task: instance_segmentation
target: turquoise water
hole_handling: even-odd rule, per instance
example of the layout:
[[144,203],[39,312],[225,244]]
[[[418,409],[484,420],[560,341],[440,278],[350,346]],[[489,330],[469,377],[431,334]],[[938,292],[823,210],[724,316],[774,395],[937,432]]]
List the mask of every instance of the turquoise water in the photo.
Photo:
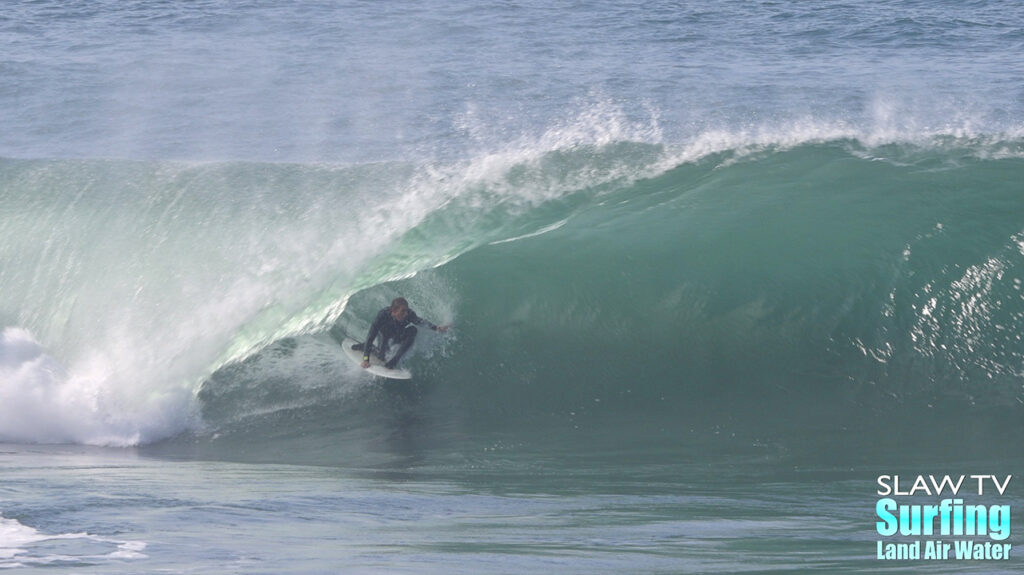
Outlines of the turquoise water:
[[[0,569],[107,573],[564,572],[1012,572],[1020,561],[886,562],[876,558],[876,478],[884,474],[1017,474],[1024,441],[1024,293],[1024,139],[1019,56],[1024,12],[1014,7],[953,3],[502,4],[430,3],[165,4],[18,2],[1,17],[0,120]],[[449,334],[422,333],[405,364],[417,375],[410,384],[370,379],[339,352],[342,337],[364,335],[375,312],[400,294],[427,320],[454,326]],[[1020,509],[1020,490],[1012,481],[1006,494],[964,497]]]

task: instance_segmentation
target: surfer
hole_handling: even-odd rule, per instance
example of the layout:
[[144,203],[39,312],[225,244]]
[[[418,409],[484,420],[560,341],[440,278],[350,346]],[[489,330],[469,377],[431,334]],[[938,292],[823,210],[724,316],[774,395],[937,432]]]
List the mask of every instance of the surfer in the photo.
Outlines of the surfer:
[[[354,344],[351,349],[364,351],[363,361],[361,365],[364,369],[370,367],[370,353],[375,350],[382,361],[386,361],[385,368],[394,369],[398,362],[413,344],[417,333],[416,325],[426,325],[435,331],[442,332],[448,331],[448,326],[438,326],[419,317],[414,311],[410,309],[407,300],[401,297],[397,297],[392,301],[391,305],[380,310],[371,326],[364,344]],[[387,350],[392,342],[400,344],[398,351],[391,360],[386,360],[385,356]],[[375,347],[373,343],[379,334],[381,339],[380,345]]]

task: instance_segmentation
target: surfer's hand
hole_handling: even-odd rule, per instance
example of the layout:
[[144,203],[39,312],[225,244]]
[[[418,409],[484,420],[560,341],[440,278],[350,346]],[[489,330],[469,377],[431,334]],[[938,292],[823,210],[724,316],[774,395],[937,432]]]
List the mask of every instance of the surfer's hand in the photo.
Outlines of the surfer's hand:
[[444,333],[448,331],[450,327],[450,326],[445,325],[447,326],[437,326],[435,330],[441,333]]
[[364,361],[361,363],[361,367],[365,369],[370,367],[370,365],[371,365],[369,361]]

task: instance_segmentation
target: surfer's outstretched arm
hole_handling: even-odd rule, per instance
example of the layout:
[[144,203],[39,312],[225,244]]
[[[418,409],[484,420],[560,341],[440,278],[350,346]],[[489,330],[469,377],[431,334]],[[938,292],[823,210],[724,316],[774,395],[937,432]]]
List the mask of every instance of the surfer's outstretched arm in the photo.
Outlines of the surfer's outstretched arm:
[[413,323],[417,325],[425,325],[434,331],[442,333],[449,331],[450,326],[447,325],[441,326],[434,324],[431,322],[420,317],[410,310],[410,315],[409,320]]

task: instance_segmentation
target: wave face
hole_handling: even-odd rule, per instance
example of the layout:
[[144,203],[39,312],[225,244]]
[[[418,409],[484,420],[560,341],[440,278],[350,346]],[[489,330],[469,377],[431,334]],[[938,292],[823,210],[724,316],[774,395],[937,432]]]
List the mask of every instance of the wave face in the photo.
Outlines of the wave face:
[[[301,164],[0,160],[2,339],[0,343],[0,436],[3,440],[131,445],[157,441],[184,433],[210,441],[325,443],[377,419],[381,402],[402,404],[440,429],[462,434],[557,426],[571,429],[602,422],[683,421],[722,415],[761,423],[782,417],[764,406],[783,408],[799,430],[849,411],[877,418],[907,407],[962,413],[980,409],[1020,414],[1024,363],[1024,231],[1019,208],[1024,169],[1024,144],[1013,138],[932,137],[926,141],[870,143],[858,138],[733,139],[676,146],[638,141],[632,132],[574,135],[560,131],[540,143],[462,162],[336,166]],[[425,333],[408,363],[419,381],[395,397],[350,366],[327,335],[362,334],[374,312],[401,293],[424,318],[456,325],[450,338]]]
[[590,152],[571,151],[582,135],[557,130],[542,141],[462,163],[382,163],[345,166],[249,163],[190,163],[108,160],[0,160],[0,209],[4,217],[0,278],[5,300],[1,314],[4,415],[0,435],[4,440],[117,444],[149,443],[201,425],[196,393],[203,380],[222,367],[242,360],[281,338],[326,330],[337,320],[353,293],[442,264],[476,246],[533,231],[534,210],[590,186],[609,186],[640,174],[661,156],[652,146],[641,146],[640,156],[616,157],[614,147],[598,152],[607,161],[591,163]]

